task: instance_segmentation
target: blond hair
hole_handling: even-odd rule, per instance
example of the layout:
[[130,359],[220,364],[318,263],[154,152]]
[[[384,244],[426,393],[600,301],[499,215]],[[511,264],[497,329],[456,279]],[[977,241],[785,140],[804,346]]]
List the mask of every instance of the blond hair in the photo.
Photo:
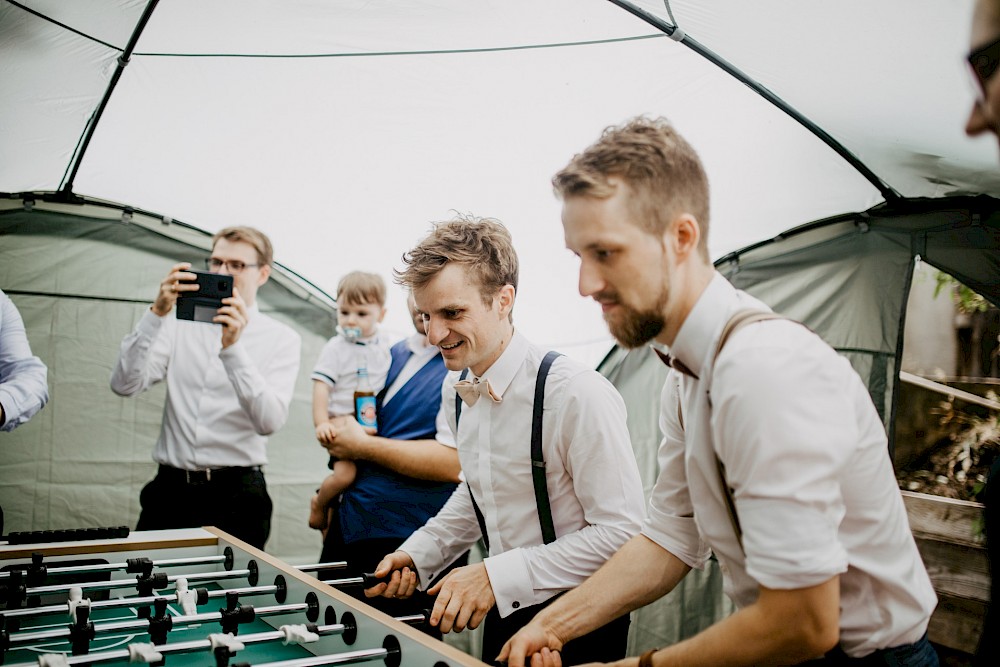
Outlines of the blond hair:
[[615,194],[617,185],[608,180],[613,177],[621,180],[634,194],[629,201],[629,207],[639,226],[651,233],[662,234],[677,216],[686,213],[696,217],[701,231],[699,253],[708,260],[709,192],[707,176],[696,152],[665,118],[636,117],[620,125],[606,128],[598,140],[572,159],[551,181],[559,198],[578,196],[606,199]]
[[338,302],[354,305],[360,305],[372,303],[384,306],[386,298],[386,286],[382,277],[374,273],[359,271],[352,271],[341,278],[338,284],[336,296]]
[[405,267],[402,271],[394,271],[395,281],[411,290],[425,286],[446,264],[455,263],[465,266],[470,273],[478,278],[480,294],[484,304],[489,306],[501,288],[508,284],[517,289],[519,266],[517,255],[513,247],[510,233],[499,220],[468,215],[459,215],[451,220],[435,223],[430,234],[402,257]]
[[213,250],[218,240],[223,239],[230,242],[246,242],[255,248],[258,258],[258,265],[263,266],[271,266],[273,262],[273,247],[271,241],[263,232],[248,226],[231,226],[218,231],[212,239]]

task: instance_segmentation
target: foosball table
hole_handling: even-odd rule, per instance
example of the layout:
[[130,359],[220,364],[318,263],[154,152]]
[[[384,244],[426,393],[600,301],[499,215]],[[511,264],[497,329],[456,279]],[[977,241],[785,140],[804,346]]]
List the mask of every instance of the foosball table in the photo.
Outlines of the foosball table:
[[485,664],[415,628],[426,621],[426,615],[392,618],[342,592],[340,587],[372,585],[365,577],[337,578],[328,574],[344,564],[328,563],[293,567],[216,529],[134,532],[121,539],[0,546],[0,663],[7,667],[67,667],[71,665],[116,665],[138,663],[176,667],[292,667],[367,663],[389,667],[481,667]]

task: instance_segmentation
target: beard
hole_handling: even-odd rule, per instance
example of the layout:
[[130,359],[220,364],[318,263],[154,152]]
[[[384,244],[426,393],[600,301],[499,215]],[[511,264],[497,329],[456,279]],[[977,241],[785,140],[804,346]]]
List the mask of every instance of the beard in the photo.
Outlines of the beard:
[[661,333],[666,323],[663,315],[669,296],[669,287],[663,284],[652,307],[640,309],[621,302],[615,294],[614,299],[618,304],[618,317],[604,317],[612,336],[623,346],[631,349],[640,347],[648,343]]
[[657,336],[665,326],[665,320],[658,310],[639,310],[620,304],[620,317],[613,320],[605,318],[610,332],[621,345],[628,348],[637,348],[643,346]]

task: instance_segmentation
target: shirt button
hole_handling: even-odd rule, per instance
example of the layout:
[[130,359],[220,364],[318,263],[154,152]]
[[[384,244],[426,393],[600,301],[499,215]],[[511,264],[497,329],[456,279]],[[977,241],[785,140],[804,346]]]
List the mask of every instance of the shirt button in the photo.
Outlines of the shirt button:
[[512,608],[517,609],[520,607],[520,603],[518,601],[514,601],[512,604]]
[[431,581],[435,578],[435,574],[433,573],[432,572],[429,576],[429,580],[431,580]]

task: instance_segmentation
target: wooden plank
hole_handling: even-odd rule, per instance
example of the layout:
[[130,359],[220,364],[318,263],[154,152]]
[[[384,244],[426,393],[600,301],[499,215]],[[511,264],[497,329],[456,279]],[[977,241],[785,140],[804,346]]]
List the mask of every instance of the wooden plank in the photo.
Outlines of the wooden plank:
[[960,400],[996,411],[1000,411],[1000,402],[988,399],[969,392],[940,383],[904,371],[900,371],[899,377],[903,381]]
[[984,549],[928,539],[917,538],[917,545],[926,568],[936,591],[942,594],[953,595],[984,602],[989,601],[990,581],[988,558]]
[[151,531],[132,531],[127,538],[27,544],[20,545],[0,544],[0,559],[19,559],[30,558],[33,553],[40,553],[44,556],[85,555],[96,551],[109,552],[138,551],[169,548],[183,548],[215,545],[219,542],[216,536],[201,528]]
[[914,537],[936,539],[971,546],[984,546],[984,537],[981,533],[983,504],[975,502],[959,500],[906,491],[901,491]]
[[940,595],[938,605],[930,620],[928,628],[928,637],[930,641],[945,647],[970,654],[974,653],[981,635],[986,608],[986,603],[956,596]]

